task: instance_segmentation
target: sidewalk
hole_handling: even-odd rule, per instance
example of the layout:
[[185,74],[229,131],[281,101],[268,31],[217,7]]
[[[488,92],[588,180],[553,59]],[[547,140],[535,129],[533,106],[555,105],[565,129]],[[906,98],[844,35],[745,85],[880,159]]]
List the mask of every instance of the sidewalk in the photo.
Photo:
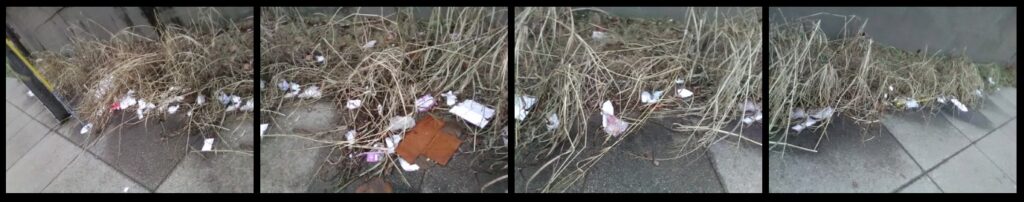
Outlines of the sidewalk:
[[[965,113],[953,110],[945,110],[937,115],[920,112],[907,112],[887,117],[880,126],[872,128],[861,128],[845,118],[838,118],[824,131],[828,134],[821,142],[817,153],[795,150],[787,150],[784,155],[777,151],[770,152],[769,167],[769,191],[775,193],[808,192],[888,192],[913,193],[1016,192],[1016,88],[1005,88],[986,97],[981,107],[971,109]],[[808,148],[812,148],[818,140],[818,136],[822,131],[814,131],[814,134],[805,132],[789,139],[789,143]]]
[[[127,125],[119,129],[104,131],[102,135],[83,135],[79,133],[82,125],[73,119],[60,125],[36,98],[27,96],[27,88],[15,79],[6,78],[6,152],[6,192],[116,192],[253,192],[252,156],[233,154],[200,154],[196,152],[202,140],[198,137],[187,138],[183,135],[173,136],[162,128],[177,128],[174,122]],[[216,147],[243,149],[247,143],[252,152],[252,120],[238,120],[230,133],[221,135]],[[96,144],[86,145],[89,141]]]
[[[364,181],[360,179],[348,185],[345,190],[339,190],[338,167],[343,166],[328,164],[328,159],[348,158],[339,155],[335,148],[325,147],[319,143],[309,140],[292,137],[277,137],[267,136],[260,141],[260,193],[353,193]],[[464,141],[446,166],[435,165],[421,158],[415,163],[420,166],[420,170],[408,172],[397,168],[390,168],[390,177],[384,180],[391,184],[395,193],[479,193],[482,186],[492,180],[505,174],[481,168],[473,162],[480,154],[463,152],[471,150],[472,143],[467,134],[457,135]],[[271,124],[265,135],[280,135],[284,134],[305,136],[320,131],[326,131],[341,127],[342,119],[346,119],[345,110],[336,110],[333,103],[318,102],[307,106],[296,107],[292,106],[282,107],[281,112],[286,115],[278,117]],[[504,193],[508,186],[508,180],[498,182],[482,191],[488,193]],[[340,132],[312,138],[334,140],[345,140]],[[365,170],[376,164],[360,162]]]
[[[566,192],[577,193],[762,193],[762,147],[746,142],[737,145],[736,138],[727,138],[706,149],[677,159],[654,161],[651,157],[662,159],[675,157],[672,146],[688,136],[669,130],[672,123],[681,120],[659,119],[651,119],[634,133],[624,137],[623,142],[615,146],[588,171],[584,177],[568,188]],[[550,177],[552,168],[549,166],[535,177],[527,189],[526,181],[549,159],[542,159],[538,162],[517,162],[516,176],[515,180],[517,193],[537,193]],[[599,151],[601,142],[607,134],[599,132],[599,116],[591,118],[588,149],[578,158],[587,158]],[[743,128],[741,134],[756,141],[761,141],[761,124],[757,123]]]

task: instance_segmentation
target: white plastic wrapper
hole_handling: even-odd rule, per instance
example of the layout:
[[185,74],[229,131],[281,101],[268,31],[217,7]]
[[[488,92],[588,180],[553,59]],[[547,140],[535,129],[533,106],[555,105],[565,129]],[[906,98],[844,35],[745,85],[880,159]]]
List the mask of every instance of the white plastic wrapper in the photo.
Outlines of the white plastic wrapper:
[[388,129],[389,131],[393,131],[404,130],[409,129],[415,126],[415,119],[410,116],[396,116],[389,119],[390,124],[389,125]]
[[914,109],[919,107],[919,106],[918,102],[914,99],[913,98],[909,98],[905,101],[906,109]]
[[559,118],[558,118],[557,114],[552,114],[548,117],[548,121],[547,128],[549,131],[552,130],[556,129],[560,124]]
[[820,110],[819,110],[813,114],[809,115],[813,118],[816,119],[826,119],[832,116],[834,112],[834,108],[830,107],[826,107]]
[[996,84],[992,77],[988,77],[987,79],[990,84]]
[[444,96],[446,98],[446,102],[447,106],[453,106],[457,101],[457,96],[452,93],[452,91],[449,91],[441,95]]
[[745,112],[755,111],[759,110],[760,106],[756,105],[748,100],[745,100],[741,107],[744,113]]
[[300,98],[308,98],[319,99],[322,95],[321,91],[320,91],[318,86],[311,86],[307,88],[302,92],[302,93],[297,96]]
[[411,164],[403,159],[404,158],[398,158],[401,166],[403,170],[408,172],[415,171],[419,170],[421,168],[417,165],[413,164]]
[[26,94],[30,97],[34,97],[35,96],[34,93],[30,92],[32,91],[27,91],[27,93]]
[[790,114],[790,118],[793,119],[798,119],[806,117],[807,115],[804,109],[802,108],[797,108],[793,110],[794,111]]
[[376,45],[377,41],[376,40],[372,40],[370,41],[369,41],[362,46],[363,49],[367,49],[372,48]]
[[606,33],[601,31],[596,31],[596,30],[592,32],[592,39],[597,40],[604,40],[607,38],[607,34]]
[[657,103],[660,99],[663,93],[663,91],[657,91],[651,92],[645,91],[641,93],[641,102],[646,104],[650,104]]
[[355,109],[361,106],[362,102],[363,101],[356,99],[358,100],[348,100],[346,103],[346,108],[349,109]]
[[197,105],[201,106],[202,105],[205,103],[205,96],[203,95],[198,95],[196,101]]
[[946,103],[946,98],[943,96],[937,96],[936,99],[937,102],[945,104],[943,103]]
[[419,112],[423,112],[428,110],[432,107],[434,106],[435,102],[434,97],[428,94],[423,96],[419,98],[415,101],[415,105],[417,106],[417,111]]
[[232,95],[230,98],[229,104],[231,104],[225,110],[229,112],[237,110],[241,108],[243,104],[241,100],[241,97]]
[[347,141],[351,142],[355,140],[355,134],[356,136],[355,130],[349,130],[345,135],[346,141]]
[[207,138],[204,140],[204,144],[202,147],[201,151],[211,151],[214,142],[214,138]]
[[288,91],[286,90],[290,89],[290,83],[288,81],[284,80],[283,80],[276,86],[282,91]]
[[674,81],[674,83],[680,85],[684,84],[684,80],[682,79],[678,79]]
[[175,114],[178,110],[180,106],[176,104],[176,105],[169,106],[167,110],[168,113],[171,114]]
[[693,96],[694,93],[692,91],[685,89],[677,89],[676,92],[678,97],[683,98],[685,98]]
[[979,89],[977,89],[974,91],[975,95],[979,96],[983,96],[983,92]]
[[763,117],[762,114],[762,112],[758,111],[753,117],[755,121],[761,121]]
[[968,108],[957,99],[953,98],[948,100],[955,105],[960,111],[964,112],[968,112]]
[[88,124],[82,127],[80,131],[80,134],[86,134],[90,131],[93,126],[93,124],[89,123],[91,124]]
[[260,135],[261,139],[262,139],[266,131],[269,127],[270,124],[261,124],[260,127]]
[[743,123],[748,125],[753,123],[754,120],[750,117],[745,117],[741,119],[741,123],[742,121]]
[[806,128],[813,126],[817,121],[812,118],[808,118],[806,121],[800,124],[793,126],[792,129],[797,132],[799,132]]
[[321,55],[317,55],[316,57],[315,55],[315,58],[317,62],[317,63],[321,63],[321,64],[325,62],[325,57]]
[[387,154],[391,154],[395,153],[395,149],[402,139],[401,135],[396,134],[389,137],[385,139],[386,147],[386,152]]
[[602,126],[607,133],[615,137],[616,137],[623,132],[628,128],[628,124],[614,115],[614,107],[610,101],[605,101],[602,105]]
[[286,98],[290,98],[295,97],[300,93],[301,89],[300,85],[298,85],[298,84],[293,82],[288,84],[288,93],[287,93],[283,96]]
[[472,100],[465,100],[458,104],[449,110],[450,113],[454,114],[463,119],[483,129],[494,115],[496,111],[482,104],[476,102]]
[[239,110],[242,111],[248,112],[253,110],[254,106],[254,99],[251,98],[245,102],[245,104],[240,107]]
[[514,115],[516,119],[521,121],[525,119],[529,112],[529,110],[536,101],[536,98],[531,96],[525,95],[527,96],[518,96],[514,101]]

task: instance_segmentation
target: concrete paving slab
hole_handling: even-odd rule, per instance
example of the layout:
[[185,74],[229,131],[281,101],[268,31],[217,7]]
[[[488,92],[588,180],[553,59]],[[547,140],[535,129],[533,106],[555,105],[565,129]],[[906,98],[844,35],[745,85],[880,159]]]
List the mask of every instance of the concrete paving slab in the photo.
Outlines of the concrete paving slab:
[[934,116],[928,116],[923,112],[912,112],[908,113],[900,113],[889,116],[881,121],[884,125],[914,159],[925,169],[931,168],[943,160],[953,155],[955,152],[968,145],[971,142],[955,128],[942,118]]
[[253,171],[253,156],[231,153],[207,154],[189,153],[179,166],[160,186],[156,191],[160,193],[251,193],[255,191]]
[[24,156],[22,160],[6,171],[5,189],[7,193],[26,192],[40,192],[65,168],[77,157],[84,156],[85,152],[57,135],[49,135],[44,139]]
[[1016,184],[1010,177],[1005,174],[983,154],[975,146],[971,146],[928,173],[928,174],[943,191],[947,193],[974,193],[978,192],[991,193],[1011,193],[1016,192]]
[[777,151],[769,152],[769,193],[802,193],[806,192],[823,193],[837,193],[866,192],[885,193],[892,192],[923,172],[900,146],[899,142],[886,130],[880,126],[863,127],[844,117],[836,117],[828,127],[811,135],[802,134],[797,137],[789,137],[788,143],[811,148],[818,140],[821,131],[827,132],[827,136],[817,148],[817,153],[794,149],[788,149],[784,155]]
[[[174,169],[185,155],[188,138],[188,134],[183,134],[178,129],[183,128],[183,123],[180,118],[169,118],[164,122],[154,121],[132,124],[138,119],[122,117],[122,113],[111,118],[111,122],[95,144],[87,149],[110,165],[143,185],[150,190],[156,190],[160,184]],[[113,127],[126,122],[130,122],[120,127]]]
[[718,172],[722,182],[725,186],[727,192],[732,193],[763,193],[762,183],[763,157],[762,147],[748,142],[739,142],[731,139],[727,139],[712,145],[710,151],[715,168]]
[[992,160],[992,162],[1015,181],[1017,180],[1017,146],[1017,133],[1016,129],[1018,120],[1014,119],[1012,121],[998,129],[991,134],[977,142],[975,146],[983,153]]
[[35,120],[43,124],[47,127],[49,128],[53,128],[59,125],[59,120],[57,120],[49,110],[45,108],[44,104],[44,109],[40,111],[36,114],[33,116]]
[[[241,153],[229,152],[199,152],[204,138],[199,136],[192,136],[190,142],[190,151],[185,158],[160,186],[156,191],[162,193],[251,193],[255,191],[254,178],[254,156]],[[219,133],[215,138],[214,150],[226,150],[253,153],[253,120],[245,116],[240,116],[241,118],[231,120],[224,126],[232,131]]]
[[903,189],[898,192],[900,193],[943,193],[938,187],[928,176],[922,176]]
[[34,121],[29,121],[26,126],[19,131],[17,136],[12,137],[11,139],[5,142],[5,153],[6,169],[10,169],[16,162],[46,136],[50,132],[41,124]]
[[112,168],[93,155],[88,153],[83,153],[57,176],[43,191],[47,193],[150,193],[147,189]]
[[1015,117],[1016,115],[1017,97],[1017,89],[1012,87],[1004,87],[999,90],[989,95],[993,102],[1001,108],[1003,109],[1007,109],[1007,113]]
[[[324,159],[320,153],[325,151],[329,152],[329,148],[323,147],[318,148],[320,144],[309,140],[291,137],[265,137],[260,142],[260,193],[299,193],[308,192],[317,171]],[[310,134],[316,132],[329,130],[334,128],[338,116],[335,112],[333,105],[326,103],[318,103],[308,107],[287,107],[281,110],[287,117],[277,117],[265,134]]]
[[986,98],[980,106],[969,110],[968,112],[964,113],[957,111],[946,111],[943,113],[945,118],[963,134],[973,141],[977,140],[990,132],[1009,120],[1012,116],[1007,113],[1007,109],[1003,109],[995,104],[991,99]]
[[[627,138],[614,147],[593,166],[585,178],[585,192],[615,193],[634,192],[651,193],[720,193],[725,191],[717,175],[706,150],[693,153],[678,159],[659,161],[656,165],[653,158],[670,158],[676,156],[672,147],[674,143],[685,137],[668,129],[673,121],[667,120],[652,120],[633,134],[619,138]],[[592,139],[603,139],[606,134],[596,133],[599,124],[592,124]],[[593,142],[595,146],[601,143]]]

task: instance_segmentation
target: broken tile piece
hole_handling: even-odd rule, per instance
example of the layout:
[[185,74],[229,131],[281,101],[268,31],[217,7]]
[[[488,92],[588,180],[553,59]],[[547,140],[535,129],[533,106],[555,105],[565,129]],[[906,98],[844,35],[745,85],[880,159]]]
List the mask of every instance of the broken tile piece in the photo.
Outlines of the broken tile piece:
[[428,115],[418,121],[411,131],[407,132],[405,138],[398,145],[396,151],[401,158],[407,161],[414,162],[416,158],[425,151],[435,136],[439,133],[445,133],[440,130],[444,125],[444,122],[436,119],[431,115]]
[[441,165],[446,165],[457,149],[461,142],[458,138],[453,135],[449,133],[439,131],[439,132],[433,139],[426,149],[424,153],[428,158],[433,160]]

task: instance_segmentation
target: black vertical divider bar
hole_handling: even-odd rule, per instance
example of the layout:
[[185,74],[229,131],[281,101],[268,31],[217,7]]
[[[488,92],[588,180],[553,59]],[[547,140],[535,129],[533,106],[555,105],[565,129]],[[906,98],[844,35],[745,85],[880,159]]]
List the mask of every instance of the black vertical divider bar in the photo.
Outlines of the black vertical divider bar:
[[[515,40],[513,36],[515,35],[515,11],[514,6],[508,6],[506,12],[506,16],[508,20],[507,25],[510,32],[507,36],[508,43],[508,63],[511,68],[506,69],[511,72],[507,73],[508,82],[507,89],[510,92],[507,99],[514,101],[515,93],[515,82],[516,78],[515,63],[515,50],[511,47],[515,47]],[[515,178],[515,166],[514,161],[515,157],[514,146],[516,134],[514,128],[510,128],[516,124],[513,114],[512,108],[506,107],[508,120],[512,121],[512,124],[506,127],[508,138],[514,139],[506,146],[508,154],[510,158],[506,160],[510,168],[507,172],[507,183],[514,186]],[[515,189],[511,188],[509,193],[515,193]]]
[[[259,6],[253,6],[253,22],[252,26],[253,36],[253,59],[252,63],[253,75],[252,74],[254,89],[253,87],[254,105],[255,109],[253,113],[253,132],[260,132],[261,116],[261,89],[260,68],[261,70],[260,55],[260,33],[261,11]],[[260,171],[259,163],[260,155],[260,146],[261,138],[254,136],[253,137],[256,143],[253,149],[253,156],[254,160],[253,171],[254,184],[253,189],[253,193],[259,193],[258,189],[260,185],[259,175]]]
[[[766,98],[770,96],[768,87],[770,83],[769,76],[769,63],[770,56],[768,42],[769,44],[769,14],[770,8],[767,6],[761,6],[762,12],[760,21],[762,28],[762,86],[766,86],[762,90],[762,94]],[[762,137],[762,193],[768,193],[769,188],[768,171],[769,167],[767,163],[770,159],[769,156],[770,138]],[[762,135],[766,135],[770,137],[769,130],[770,132],[770,118],[763,122],[763,124],[767,123],[769,127],[762,126]],[[768,105],[768,100],[762,101],[762,108],[764,112],[770,112],[771,110]]]

